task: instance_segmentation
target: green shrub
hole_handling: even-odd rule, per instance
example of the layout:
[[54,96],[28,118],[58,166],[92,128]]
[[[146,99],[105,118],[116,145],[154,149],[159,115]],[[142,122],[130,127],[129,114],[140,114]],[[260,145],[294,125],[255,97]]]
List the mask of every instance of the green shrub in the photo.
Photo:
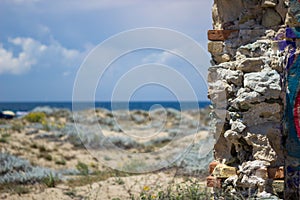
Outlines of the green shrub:
[[37,156],[40,158],[43,158],[48,161],[52,161],[52,156],[50,154],[46,153],[41,153]]
[[115,181],[118,185],[122,185],[126,183],[119,177],[117,177],[116,176]]
[[4,137],[0,137],[0,143],[8,143],[8,138]]
[[55,163],[55,164],[60,165],[66,165],[66,163],[65,159],[61,158],[60,160],[56,160]]
[[42,123],[46,121],[46,114],[42,112],[33,112],[28,114],[24,117],[28,122],[35,123]]
[[53,187],[51,188],[55,187],[57,180],[52,174],[51,172],[47,177],[43,179],[43,183],[48,187]]
[[33,143],[29,146],[32,148],[37,149],[38,147],[39,146],[35,143]]
[[11,128],[12,130],[17,132],[20,133],[21,133],[22,128],[23,130],[23,125],[20,123],[13,123]]
[[76,166],[77,170],[83,175],[88,175],[89,173],[88,165],[85,164],[79,161],[77,165]]
[[0,134],[0,143],[8,143],[8,139],[10,136],[10,134],[8,133],[2,132],[4,133]]
[[43,145],[39,145],[41,146],[38,146],[39,151],[42,152],[47,152],[47,150],[45,146]]

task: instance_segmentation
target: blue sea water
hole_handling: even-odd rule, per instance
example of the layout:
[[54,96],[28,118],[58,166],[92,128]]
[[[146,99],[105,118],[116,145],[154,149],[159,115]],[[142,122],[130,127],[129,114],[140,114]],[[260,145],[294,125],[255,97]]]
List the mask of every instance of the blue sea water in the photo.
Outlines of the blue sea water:
[[[172,108],[178,110],[188,110],[192,109],[203,108],[209,106],[211,102],[204,101],[206,102],[187,102],[165,101],[138,102],[114,102],[113,104],[110,102],[98,102],[94,103],[84,102],[76,103],[75,110],[83,110],[92,108],[95,105],[96,108],[102,108],[110,110],[114,109],[115,110],[121,110],[125,109],[134,110],[149,110],[150,108],[154,108],[158,106],[166,108]],[[43,107],[47,106],[53,108],[66,109],[70,110],[74,110],[72,106],[72,102],[0,102],[0,111],[9,110],[15,112],[28,112],[32,110],[37,107]]]

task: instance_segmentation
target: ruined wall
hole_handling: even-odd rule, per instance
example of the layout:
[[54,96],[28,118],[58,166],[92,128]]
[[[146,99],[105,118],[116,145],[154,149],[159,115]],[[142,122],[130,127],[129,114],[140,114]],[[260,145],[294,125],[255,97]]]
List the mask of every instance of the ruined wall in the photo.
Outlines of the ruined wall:
[[[213,103],[214,131],[216,142],[214,153],[215,159],[223,165],[230,173],[223,170],[226,176],[220,174],[222,170],[214,173],[212,177],[208,180],[222,188],[223,192],[231,188],[235,188],[230,193],[234,196],[241,196],[246,197],[253,196],[268,197],[272,195],[281,196],[276,188],[276,184],[283,183],[283,176],[283,166],[285,170],[285,183],[286,199],[299,199],[300,131],[297,114],[297,99],[300,106],[300,96],[298,92],[300,76],[300,57],[298,58],[300,47],[300,22],[300,4],[298,0],[215,0],[213,7],[213,30],[208,31],[208,50],[211,54],[213,66],[209,70],[208,80],[209,84],[209,97]],[[297,135],[297,127],[299,127],[299,135]]]

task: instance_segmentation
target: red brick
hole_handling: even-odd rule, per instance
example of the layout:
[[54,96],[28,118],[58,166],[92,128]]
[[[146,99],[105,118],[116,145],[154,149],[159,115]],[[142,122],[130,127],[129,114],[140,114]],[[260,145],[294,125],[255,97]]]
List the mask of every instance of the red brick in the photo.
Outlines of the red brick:
[[212,176],[208,176],[206,179],[207,183],[207,187],[210,187],[221,188],[222,183],[222,179],[217,179],[216,177]]
[[278,167],[280,168],[276,171],[275,178],[276,179],[284,179],[284,167]]
[[271,179],[279,180],[280,179],[284,179],[284,168],[282,167],[278,167],[276,168],[268,168],[268,177]]
[[228,39],[230,35],[234,32],[236,32],[239,30],[208,30],[208,39],[212,41],[224,41]]

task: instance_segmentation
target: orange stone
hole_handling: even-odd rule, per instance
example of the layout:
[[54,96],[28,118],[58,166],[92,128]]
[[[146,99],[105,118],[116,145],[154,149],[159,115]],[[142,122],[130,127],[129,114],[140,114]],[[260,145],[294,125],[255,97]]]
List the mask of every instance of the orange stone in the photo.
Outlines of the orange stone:
[[208,39],[212,41],[224,41],[228,39],[230,35],[234,32],[236,32],[239,30],[208,30]]
[[273,168],[268,168],[268,177],[271,179],[273,179],[277,180],[284,179],[284,168],[282,165],[281,167]]
[[218,161],[212,161],[209,165],[209,174],[212,174],[215,168],[219,163]]
[[206,179],[207,183],[207,187],[210,187],[221,188],[222,183],[222,179],[219,179],[213,176],[208,176]]
[[279,167],[277,171],[276,170],[275,179],[284,179],[284,167],[282,166],[283,167]]

